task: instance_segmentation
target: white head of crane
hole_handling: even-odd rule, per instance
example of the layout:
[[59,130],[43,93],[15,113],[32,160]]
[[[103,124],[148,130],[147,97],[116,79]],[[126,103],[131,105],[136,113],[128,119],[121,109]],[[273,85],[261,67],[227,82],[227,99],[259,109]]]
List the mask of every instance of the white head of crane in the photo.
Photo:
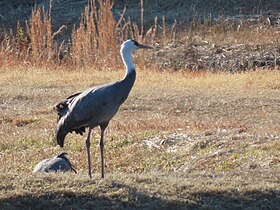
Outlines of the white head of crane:
[[152,47],[141,44],[131,39],[126,40],[128,41],[123,42],[123,45],[122,43],[120,51],[122,58],[122,59],[125,65],[128,72],[135,69],[132,59],[133,50],[134,51],[140,49],[153,49]]

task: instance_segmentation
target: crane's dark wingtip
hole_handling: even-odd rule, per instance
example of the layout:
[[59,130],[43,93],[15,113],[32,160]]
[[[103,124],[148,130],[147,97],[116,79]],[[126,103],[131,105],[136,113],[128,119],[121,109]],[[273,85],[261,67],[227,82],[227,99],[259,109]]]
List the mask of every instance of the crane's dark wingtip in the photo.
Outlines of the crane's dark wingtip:
[[57,140],[58,145],[59,145],[62,149],[64,145],[64,141],[66,134],[67,136],[67,133],[57,132],[56,138]]
[[64,147],[64,141],[58,140],[57,141],[58,145],[62,148]]

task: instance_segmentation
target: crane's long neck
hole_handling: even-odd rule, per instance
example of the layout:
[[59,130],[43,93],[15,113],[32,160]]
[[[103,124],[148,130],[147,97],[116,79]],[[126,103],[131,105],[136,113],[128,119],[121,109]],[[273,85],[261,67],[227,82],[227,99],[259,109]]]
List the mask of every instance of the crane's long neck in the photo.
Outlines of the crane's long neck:
[[131,50],[126,50],[122,48],[121,50],[121,54],[124,65],[125,63],[126,71],[126,75],[127,77],[130,73],[135,72],[135,67],[133,63],[132,56],[133,51]]
[[131,50],[126,50],[122,48],[120,52],[121,52],[122,59],[124,64],[126,68],[126,73],[124,78],[121,82],[121,89],[123,90],[124,100],[125,100],[133,86],[136,78],[136,74],[135,67],[133,63],[132,56],[133,51]]

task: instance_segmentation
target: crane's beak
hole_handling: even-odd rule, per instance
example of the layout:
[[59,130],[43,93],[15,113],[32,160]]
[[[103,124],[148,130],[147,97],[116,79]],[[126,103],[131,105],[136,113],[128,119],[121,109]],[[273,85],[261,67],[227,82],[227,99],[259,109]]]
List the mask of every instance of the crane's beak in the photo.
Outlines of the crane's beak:
[[153,47],[141,44],[138,43],[139,50],[140,49],[153,49]]

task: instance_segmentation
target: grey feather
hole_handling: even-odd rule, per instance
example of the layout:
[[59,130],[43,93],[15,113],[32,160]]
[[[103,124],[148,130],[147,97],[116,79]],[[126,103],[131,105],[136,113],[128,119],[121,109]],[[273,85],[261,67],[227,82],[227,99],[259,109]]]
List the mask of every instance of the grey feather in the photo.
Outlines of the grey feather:
[[58,120],[57,131],[56,135],[58,144],[63,148],[65,136],[73,131],[82,135],[85,131],[86,127],[90,126],[94,127],[99,125],[108,123],[114,116],[117,112],[121,104],[126,100],[133,85],[136,77],[135,70],[124,79],[124,80],[96,87],[91,88],[83,92],[72,95],[55,106],[58,113]]
[[36,165],[33,171],[33,173],[40,172],[60,172],[72,171],[76,173],[77,173],[75,169],[75,168],[70,161],[65,155],[67,155],[68,154],[64,152],[52,158],[47,159],[43,160]]

